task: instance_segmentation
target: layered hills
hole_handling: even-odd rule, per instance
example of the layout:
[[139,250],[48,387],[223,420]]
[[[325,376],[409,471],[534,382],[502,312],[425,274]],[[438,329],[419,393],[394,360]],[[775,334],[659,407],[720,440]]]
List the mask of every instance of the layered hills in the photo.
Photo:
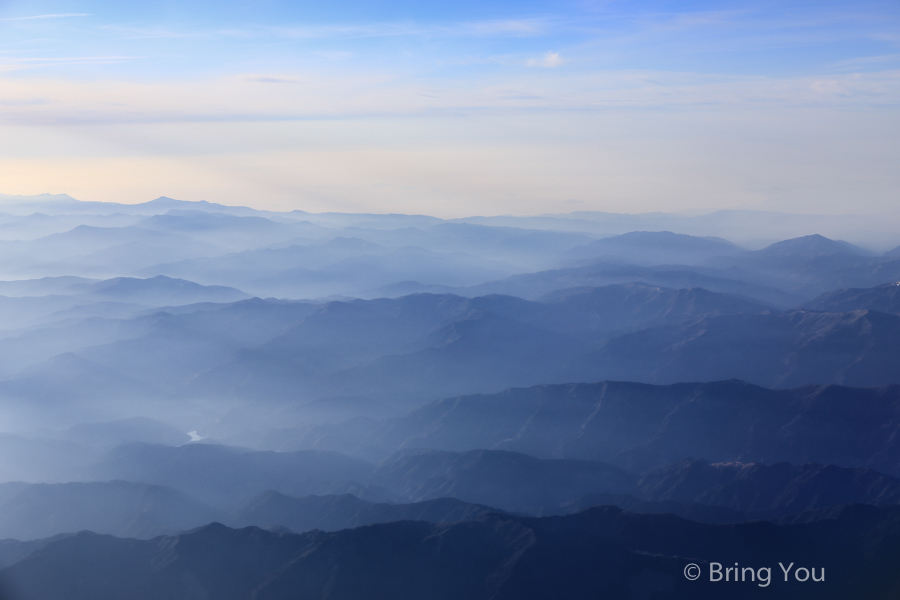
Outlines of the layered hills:
[[545,385],[507,390],[501,393],[460,396],[433,402],[402,417],[367,425],[353,421],[342,424],[309,426],[267,434],[281,447],[332,449],[340,447],[349,452],[380,459],[402,448],[427,448],[460,452],[475,448],[516,451],[538,457],[596,460],[639,471],[693,457],[711,462],[816,463],[871,468],[886,474],[900,475],[900,450],[896,447],[900,422],[900,387],[854,388],[832,385],[773,390],[737,381],[656,385],[627,382],[606,382],[590,384]]
[[[900,264],[896,232],[866,238],[844,221],[733,210],[702,216],[574,214],[445,220],[426,216],[263,211],[165,198],[130,206],[47,197],[0,199],[0,547],[0,599],[107,598],[494,598],[896,598],[900,493]],[[750,581],[709,581],[713,564],[751,566]],[[782,578],[779,561],[797,573],[825,569],[826,581]],[[683,575],[691,562],[706,576],[692,582]]]
[[[890,568],[900,557],[892,540],[900,530],[898,508],[846,506],[827,513],[797,517],[795,524],[748,523],[735,525],[698,524],[668,515],[635,515],[612,508],[594,508],[572,516],[532,519],[490,514],[476,520],[447,525],[405,520],[329,533],[316,531],[300,535],[265,531],[257,528],[229,529],[216,523],[178,536],[144,541],[120,539],[86,532],[48,543],[0,573],[4,586],[22,600],[203,597],[214,599],[349,598],[557,598],[562,593],[567,598],[722,598],[845,598],[849,596],[886,600],[900,592],[900,583]],[[751,568],[737,581],[710,581],[714,563]],[[691,582],[682,574],[689,563],[697,563],[704,577]],[[778,562],[789,569],[787,578]]]

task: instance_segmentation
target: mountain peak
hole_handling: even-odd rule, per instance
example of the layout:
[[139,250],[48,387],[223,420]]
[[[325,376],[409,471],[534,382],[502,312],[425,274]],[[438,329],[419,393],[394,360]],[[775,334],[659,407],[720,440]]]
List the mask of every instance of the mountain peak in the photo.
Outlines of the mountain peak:
[[857,246],[841,240],[832,240],[819,234],[812,234],[775,243],[759,251],[757,253],[772,256],[814,258],[820,256],[838,254],[867,255],[871,253]]

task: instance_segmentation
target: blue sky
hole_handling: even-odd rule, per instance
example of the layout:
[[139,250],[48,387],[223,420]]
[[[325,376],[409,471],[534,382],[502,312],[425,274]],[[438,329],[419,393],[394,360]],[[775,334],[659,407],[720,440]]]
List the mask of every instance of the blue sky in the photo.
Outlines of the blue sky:
[[631,212],[751,207],[809,212],[884,211],[897,207],[898,97],[900,90],[900,4],[896,2],[314,2],[0,2],[0,193],[67,192],[81,198],[137,202],[161,195],[281,208],[422,212],[441,215],[562,212],[587,209]]

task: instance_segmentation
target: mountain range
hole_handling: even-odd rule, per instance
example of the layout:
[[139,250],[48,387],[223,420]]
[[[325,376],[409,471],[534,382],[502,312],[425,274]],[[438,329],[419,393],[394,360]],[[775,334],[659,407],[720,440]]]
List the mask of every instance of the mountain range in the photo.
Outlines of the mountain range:
[[[900,555],[893,539],[900,531],[900,509],[850,505],[825,512],[797,515],[790,524],[748,523],[733,525],[698,524],[669,515],[635,515],[610,507],[590,509],[576,515],[535,519],[493,514],[455,524],[400,521],[333,532],[283,533],[252,528],[230,529],[217,523],[177,536],[145,540],[127,540],[86,532],[49,542],[0,572],[4,587],[23,600],[142,598],[275,599],[290,598],[530,598],[659,598],[827,598],[861,597],[888,600],[900,592],[896,577],[888,576]],[[742,568],[740,581],[716,581],[713,573],[734,563]],[[703,576],[691,582],[683,574],[692,562]]]
[[[442,219],[424,215],[279,212],[161,198],[134,206],[47,196],[0,200],[0,600],[371,598],[628,598],[897,598],[900,593],[900,303],[900,238],[887,219],[800,216],[756,211],[722,211],[705,215],[579,213]],[[811,577],[783,577],[779,563]]]

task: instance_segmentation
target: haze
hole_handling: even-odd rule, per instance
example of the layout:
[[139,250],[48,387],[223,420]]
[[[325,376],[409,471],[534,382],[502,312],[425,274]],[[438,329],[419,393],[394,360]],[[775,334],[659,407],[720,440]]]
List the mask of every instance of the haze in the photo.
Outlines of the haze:
[[536,214],[591,210],[632,213],[750,208],[809,214],[895,214],[897,210],[900,70],[900,7],[894,2],[763,2],[463,2],[437,6],[405,3],[165,2],[130,4],[94,1],[0,2],[0,186],[5,194],[68,193],[80,199],[137,203],[160,195],[277,210],[423,213],[443,217],[502,214]]

